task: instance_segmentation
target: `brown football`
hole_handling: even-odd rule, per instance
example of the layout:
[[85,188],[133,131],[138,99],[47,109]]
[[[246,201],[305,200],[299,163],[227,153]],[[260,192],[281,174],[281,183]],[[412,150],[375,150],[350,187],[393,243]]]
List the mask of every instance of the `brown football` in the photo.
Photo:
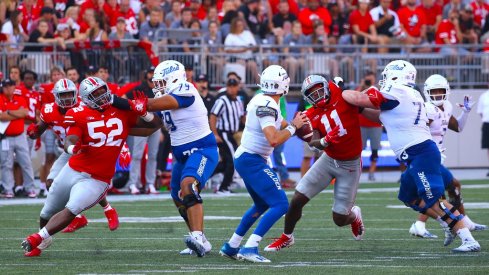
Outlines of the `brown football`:
[[313,136],[313,129],[311,124],[309,120],[308,122],[304,124],[301,128],[297,129],[296,132],[297,137],[306,142],[310,142],[312,140]]

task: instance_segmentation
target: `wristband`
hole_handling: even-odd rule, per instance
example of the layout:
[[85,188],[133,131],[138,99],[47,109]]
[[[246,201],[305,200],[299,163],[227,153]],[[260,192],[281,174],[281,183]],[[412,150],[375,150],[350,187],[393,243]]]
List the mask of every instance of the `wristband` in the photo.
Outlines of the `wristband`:
[[289,131],[291,136],[295,136],[294,135],[296,131],[296,128],[293,126],[289,125],[284,129],[288,131]]
[[66,151],[68,154],[73,155],[73,150],[75,146],[76,145],[69,145]]
[[320,139],[320,143],[325,149],[328,145],[328,143],[324,140],[326,139],[322,138]]
[[154,114],[152,113],[148,113],[148,111],[145,115],[141,116],[142,119],[147,122],[151,122],[154,118]]

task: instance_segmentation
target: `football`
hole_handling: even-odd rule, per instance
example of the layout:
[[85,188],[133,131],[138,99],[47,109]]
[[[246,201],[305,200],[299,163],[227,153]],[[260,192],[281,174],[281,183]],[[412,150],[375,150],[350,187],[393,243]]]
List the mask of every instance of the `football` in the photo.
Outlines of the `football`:
[[309,120],[308,122],[304,124],[301,128],[297,129],[296,132],[297,137],[306,142],[310,142],[312,140],[313,136],[313,129],[311,124]]

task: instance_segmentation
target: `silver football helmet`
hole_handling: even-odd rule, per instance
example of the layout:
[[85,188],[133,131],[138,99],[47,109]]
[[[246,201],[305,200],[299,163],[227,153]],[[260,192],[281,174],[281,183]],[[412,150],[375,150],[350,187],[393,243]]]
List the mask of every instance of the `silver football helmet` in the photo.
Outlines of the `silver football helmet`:
[[307,102],[315,107],[324,107],[330,97],[329,83],[325,78],[319,75],[310,75],[303,81],[301,89],[301,93],[303,97]]
[[53,91],[54,98],[57,105],[63,108],[70,109],[78,104],[78,90],[74,82],[68,79],[64,78],[56,82]]
[[97,77],[88,77],[81,82],[79,89],[80,96],[83,103],[89,107],[93,109],[103,110],[107,108],[111,105],[112,101],[112,95],[106,82],[101,79]]

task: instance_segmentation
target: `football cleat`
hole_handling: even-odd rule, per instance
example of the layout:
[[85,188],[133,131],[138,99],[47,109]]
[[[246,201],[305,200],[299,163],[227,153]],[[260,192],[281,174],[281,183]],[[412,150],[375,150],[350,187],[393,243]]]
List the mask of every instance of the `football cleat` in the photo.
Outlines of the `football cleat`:
[[156,190],[154,185],[149,185],[148,188],[149,189],[145,192],[148,194],[160,194],[160,192]]
[[38,248],[35,248],[33,249],[29,252],[25,252],[24,255],[26,257],[37,257],[41,255],[42,251],[42,250]]
[[452,248],[452,252],[458,253],[473,252],[479,252],[481,249],[480,244],[476,241],[467,241],[467,240],[463,242],[462,245],[457,248],[453,249]]
[[184,241],[188,248],[192,250],[198,257],[203,257],[206,253],[204,245],[199,241],[197,239],[190,235],[185,238]]
[[485,225],[474,223],[474,225],[473,230],[470,231],[482,231],[487,230],[488,226],[487,228],[487,225]]
[[129,186],[130,192],[133,196],[134,195],[140,194],[140,190],[134,185],[131,185]]
[[38,233],[34,233],[26,238],[22,243],[21,245],[25,252],[30,252],[38,247],[42,242],[43,241],[42,238]]
[[365,233],[365,229],[362,218],[361,211],[360,207],[356,206],[353,206],[351,210],[356,216],[355,220],[351,223],[351,229],[355,240],[362,240],[363,237]]
[[416,226],[416,222],[412,224],[409,230],[409,232],[411,235],[423,238],[430,239],[434,239],[438,238],[438,236],[431,233],[427,230]]
[[37,198],[38,195],[37,194],[35,190],[30,190],[32,191],[27,192],[27,197],[32,198]]
[[445,234],[444,245],[445,246],[447,246],[451,244],[455,238],[456,236],[456,234],[451,232],[452,231],[448,228],[450,227],[443,227],[443,230]]
[[64,229],[63,228],[62,233],[71,233],[86,226],[87,226],[88,222],[87,218],[83,215],[80,216],[82,217],[75,217],[71,223]]
[[45,239],[41,242],[42,243],[38,245],[38,247],[40,250],[44,250],[46,249],[52,244],[53,240],[52,236],[48,237],[50,238]]
[[237,259],[239,260],[252,262],[259,263],[268,263],[272,262],[268,259],[262,256],[258,253],[258,247],[243,247],[241,248],[240,248],[237,254]]
[[220,252],[219,253],[221,256],[236,260],[237,260],[237,255],[240,249],[241,248],[233,248],[226,242],[221,248]]
[[105,211],[104,212],[108,222],[108,224],[110,231],[113,231],[117,229],[119,225],[118,213],[117,213],[115,208],[112,208],[112,209]]
[[[206,254],[210,253],[212,246],[210,242],[204,239],[203,244],[205,251]],[[183,250],[178,254],[183,255],[193,255],[194,253],[194,251],[189,248],[187,248]]]
[[272,243],[264,248],[264,251],[278,251],[284,248],[286,248],[290,247],[295,243],[293,235],[290,238],[288,237],[283,233],[280,238],[276,238],[273,243]]

